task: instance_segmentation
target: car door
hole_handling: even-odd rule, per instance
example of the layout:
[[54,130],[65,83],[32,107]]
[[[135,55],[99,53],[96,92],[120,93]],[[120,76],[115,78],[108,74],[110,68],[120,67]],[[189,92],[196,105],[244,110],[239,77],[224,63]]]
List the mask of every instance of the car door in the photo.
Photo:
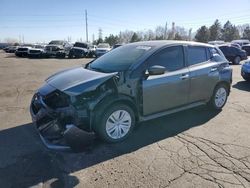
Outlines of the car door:
[[147,65],[147,69],[152,66],[157,65],[164,66],[166,69],[165,73],[161,75],[150,75],[144,79],[142,83],[143,97],[143,113],[145,116],[148,115],[163,111],[186,104],[188,99],[189,83],[189,74],[188,70],[185,66],[183,46],[179,45],[180,46],[174,46],[168,47],[155,54],[150,57],[146,63]]
[[190,78],[190,82],[189,103],[190,103],[208,100],[212,94],[214,88],[219,79],[219,73],[218,68],[219,64],[211,58],[212,56],[208,50],[208,48],[201,46],[187,46],[188,65]]

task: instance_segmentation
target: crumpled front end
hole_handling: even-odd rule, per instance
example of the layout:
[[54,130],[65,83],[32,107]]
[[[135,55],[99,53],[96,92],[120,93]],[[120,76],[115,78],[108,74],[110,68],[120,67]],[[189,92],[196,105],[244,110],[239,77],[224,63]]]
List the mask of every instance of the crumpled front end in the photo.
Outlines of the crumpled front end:
[[62,150],[70,150],[70,142],[67,138],[73,139],[77,137],[80,137],[79,134],[84,134],[89,135],[82,129],[87,129],[89,125],[89,118],[87,110],[83,106],[79,109],[72,104],[72,100],[70,96],[54,88],[47,84],[46,84],[33,96],[30,107],[30,111],[32,118],[33,123],[36,127],[43,142],[49,149]]

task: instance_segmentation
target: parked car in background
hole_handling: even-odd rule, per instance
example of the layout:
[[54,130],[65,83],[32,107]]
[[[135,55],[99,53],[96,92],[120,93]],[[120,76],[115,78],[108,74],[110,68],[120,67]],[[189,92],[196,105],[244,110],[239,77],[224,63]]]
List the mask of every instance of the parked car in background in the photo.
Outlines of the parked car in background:
[[7,52],[10,46],[6,46],[8,47],[4,47],[3,49],[6,53]]
[[242,48],[243,51],[244,49],[249,57],[250,55],[250,44],[246,44],[248,45],[243,45]]
[[146,41],[127,44],[115,49],[91,62],[84,67],[78,67],[65,70],[55,74],[48,78],[43,86],[35,93],[31,103],[30,110],[33,122],[37,128],[44,143],[51,149],[65,149],[69,147],[67,139],[74,137],[84,130],[93,131],[101,138],[105,141],[113,143],[121,141],[127,138],[132,131],[136,123],[156,118],[183,110],[207,104],[214,110],[221,110],[226,103],[230,91],[232,80],[232,70],[223,54],[217,47],[201,43],[181,41]]
[[88,56],[89,52],[89,44],[87,43],[80,42],[76,42],[70,50],[69,53],[69,58],[74,58],[72,57],[79,58],[80,58]]
[[220,46],[219,47],[219,48],[223,53],[227,59],[229,61],[236,65],[237,65],[241,62],[240,61],[247,59],[247,56],[246,51],[240,49],[230,45],[222,45]]
[[15,55],[19,57],[27,57],[28,55],[28,50],[34,47],[33,46],[32,44],[23,44],[23,45],[18,47],[15,52]]
[[95,54],[97,58],[98,57],[99,57],[103,55],[111,50],[110,45],[107,43],[101,43],[97,45]]
[[232,43],[236,43],[240,45],[241,46],[248,44],[250,44],[250,41],[246,39],[240,39],[238,40],[234,40],[230,42]]
[[45,56],[48,57],[54,56],[55,57],[61,58],[65,58],[65,56],[68,56],[69,52],[72,47],[72,45],[66,41],[60,40],[54,40],[50,42],[45,48]]
[[19,46],[10,46],[3,49],[6,53],[15,53],[17,49]]
[[10,43],[0,43],[0,49],[3,49],[11,45]]
[[112,48],[112,50],[121,46],[123,45],[121,44],[115,44]]
[[241,75],[243,78],[244,79],[247,81],[250,81],[250,60],[246,61],[245,62],[242,66],[241,71]]
[[241,46],[237,43],[230,43],[230,45],[239,49],[241,49]]
[[209,41],[208,44],[215,45],[220,45],[225,44],[225,42],[221,40],[218,40],[214,41]]
[[93,57],[95,56],[96,52],[96,45],[90,44],[89,46],[89,50],[88,57],[92,58]]
[[44,57],[45,53],[44,51],[45,45],[43,45],[35,44],[32,48],[28,49],[28,57],[41,57],[39,58]]

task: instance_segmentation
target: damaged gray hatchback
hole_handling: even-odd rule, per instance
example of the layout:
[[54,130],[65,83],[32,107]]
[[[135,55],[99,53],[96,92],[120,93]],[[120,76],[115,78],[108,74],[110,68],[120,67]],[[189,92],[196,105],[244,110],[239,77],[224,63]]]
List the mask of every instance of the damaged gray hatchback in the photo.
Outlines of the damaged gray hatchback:
[[122,141],[128,137],[137,122],[145,121],[183,110],[201,105],[209,104],[213,109],[218,110],[222,109],[226,102],[229,94],[232,81],[232,70],[229,66],[228,62],[222,53],[217,47],[201,43],[177,41],[149,41],[128,44],[113,50],[97,59],[82,67],[73,68],[59,72],[49,77],[44,85],[37,91],[32,99],[30,109],[33,122],[36,126],[43,141],[50,148],[59,148],[68,147],[64,136],[72,129],[76,130],[70,136],[77,136],[77,132],[85,131],[94,132],[101,138],[106,141],[112,143]]

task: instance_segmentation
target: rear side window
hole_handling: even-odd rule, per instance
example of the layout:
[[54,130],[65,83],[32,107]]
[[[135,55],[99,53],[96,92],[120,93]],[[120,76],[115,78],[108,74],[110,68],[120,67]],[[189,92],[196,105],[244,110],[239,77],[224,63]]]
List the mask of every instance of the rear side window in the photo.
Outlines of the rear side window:
[[235,47],[231,47],[233,52],[237,54],[241,52],[241,50]]
[[174,71],[180,69],[184,67],[184,62],[183,47],[181,46],[171,46],[173,47],[168,47],[162,50],[149,58],[149,66],[158,65],[163,66],[165,67],[167,71]]
[[224,53],[228,52],[228,47],[227,47],[222,46],[218,48]]
[[206,49],[205,47],[191,46],[189,46],[188,49],[188,63],[189,65],[193,65],[198,64],[204,62],[208,60],[207,56]]

